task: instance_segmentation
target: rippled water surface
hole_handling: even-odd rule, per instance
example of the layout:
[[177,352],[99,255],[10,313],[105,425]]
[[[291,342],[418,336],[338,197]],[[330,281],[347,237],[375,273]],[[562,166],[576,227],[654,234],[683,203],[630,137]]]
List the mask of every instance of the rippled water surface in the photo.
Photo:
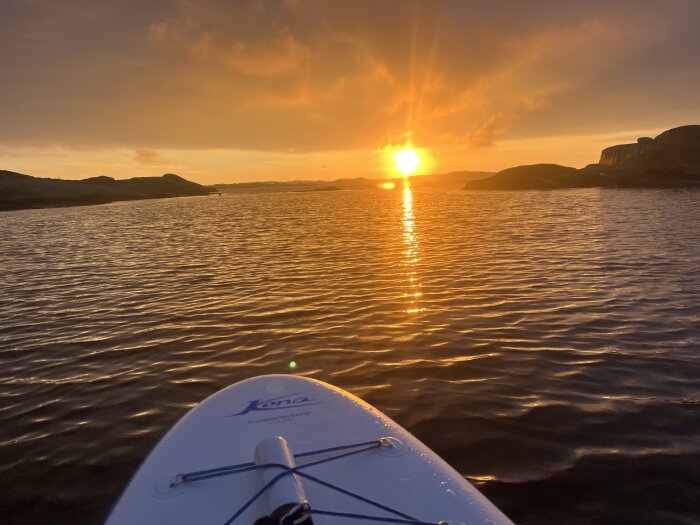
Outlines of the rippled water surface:
[[331,382],[367,400],[406,427],[470,479],[514,520],[524,524],[679,524],[700,523],[700,191],[596,190],[482,193],[404,185],[392,190],[233,195],[119,203],[102,206],[0,213],[0,522],[5,523],[99,523],[135,468],[159,438],[185,411],[216,390],[253,375],[291,371]]

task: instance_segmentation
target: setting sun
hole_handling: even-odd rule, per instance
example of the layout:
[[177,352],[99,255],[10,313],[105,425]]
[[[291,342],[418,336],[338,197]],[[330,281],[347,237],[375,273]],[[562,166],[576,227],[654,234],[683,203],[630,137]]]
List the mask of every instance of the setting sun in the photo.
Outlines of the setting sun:
[[420,158],[416,150],[409,148],[395,152],[394,158],[396,169],[401,172],[405,176],[414,173],[417,169],[420,163]]

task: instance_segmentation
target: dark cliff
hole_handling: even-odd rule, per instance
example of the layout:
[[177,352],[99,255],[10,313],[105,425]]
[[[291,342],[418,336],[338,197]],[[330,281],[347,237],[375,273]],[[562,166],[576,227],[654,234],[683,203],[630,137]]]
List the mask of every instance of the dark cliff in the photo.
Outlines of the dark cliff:
[[582,169],[549,164],[539,164],[506,169],[491,177],[467,182],[465,189],[492,190],[544,189],[598,187],[621,188],[648,187],[652,188],[675,187],[700,187],[700,125],[689,125],[666,131],[654,138],[642,137],[634,144],[616,145],[603,150],[598,164],[591,164]]
[[599,163],[610,171],[618,171],[637,172],[641,174],[661,175],[666,174],[674,176],[683,175],[700,175],[700,125],[690,125],[669,130],[662,133],[655,138],[645,137],[638,139],[637,143],[613,146],[603,150]]

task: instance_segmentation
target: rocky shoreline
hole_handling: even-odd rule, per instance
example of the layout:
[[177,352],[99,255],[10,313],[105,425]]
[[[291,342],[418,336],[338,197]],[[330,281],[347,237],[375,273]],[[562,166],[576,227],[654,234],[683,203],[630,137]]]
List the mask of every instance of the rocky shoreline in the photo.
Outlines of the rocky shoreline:
[[206,195],[219,192],[215,190],[187,180],[175,174],[166,174],[160,177],[142,177],[119,180],[110,177],[102,176],[79,180],[70,180],[39,178],[0,169],[0,211],[5,211],[36,208],[61,207],[102,204],[118,201]]
[[536,189],[587,188],[677,188],[700,187],[700,125],[688,125],[666,131],[654,138],[640,137],[636,143],[611,146],[602,151],[599,162],[581,169],[553,164],[536,164],[505,169],[490,177],[467,182],[464,187],[473,190],[513,190]]

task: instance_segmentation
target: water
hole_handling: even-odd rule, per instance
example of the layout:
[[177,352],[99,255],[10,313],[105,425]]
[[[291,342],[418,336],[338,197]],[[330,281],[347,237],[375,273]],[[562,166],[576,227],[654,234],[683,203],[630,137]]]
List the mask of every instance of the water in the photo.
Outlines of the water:
[[480,193],[406,185],[393,190],[234,195],[120,203],[102,206],[0,213],[0,514],[3,523],[99,523],[135,468],[159,438],[185,411],[213,392],[245,377],[267,373],[293,372],[331,382],[364,398],[414,433],[472,481],[513,519],[522,524],[679,524],[700,523],[700,197],[699,191],[597,190]]

